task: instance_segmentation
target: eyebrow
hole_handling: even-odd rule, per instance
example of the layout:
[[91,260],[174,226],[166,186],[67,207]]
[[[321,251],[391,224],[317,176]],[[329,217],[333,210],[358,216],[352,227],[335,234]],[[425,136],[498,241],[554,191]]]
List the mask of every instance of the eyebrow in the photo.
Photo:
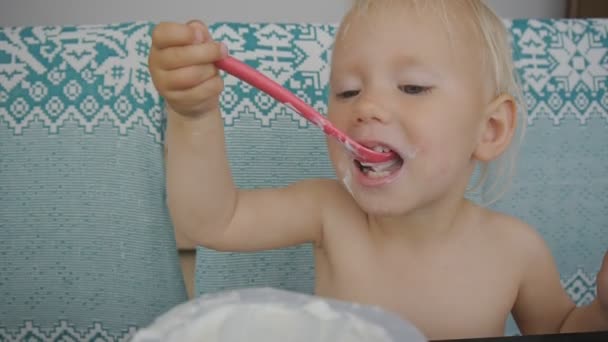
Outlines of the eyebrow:
[[394,63],[411,66],[416,67],[426,67],[428,64],[428,62],[416,56],[408,55],[398,55],[391,60],[392,63]]
[[430,75],[434,78],[443,78],[443,75],[437,69],[432,67],[432,65],[417,58],[408,56],[402,56],[395,58],[394,63],[399,66],[399,68],[405,71],[413,70],[417,72],[422,72]]
[[[389,65],[398,66],[394,71],[395,74],[406,74],[409,72],[424,73],[429,75],[433,78],[438,80],[444,78],[444,75],[435,68],[432,67],[432,65],[420,58],[414,56],[402,54],[394,57],[388,60]],[[335,68],[331,68],[329,78],[329,82],[331,83],[335,81]]]

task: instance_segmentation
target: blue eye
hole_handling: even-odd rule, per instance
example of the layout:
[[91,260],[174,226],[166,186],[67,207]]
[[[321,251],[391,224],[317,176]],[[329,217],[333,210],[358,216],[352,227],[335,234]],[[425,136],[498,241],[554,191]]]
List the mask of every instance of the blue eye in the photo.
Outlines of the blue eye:
[[431,91],[431,87],[415,85],[401,85],[397,88],[403,92],[407,94],[413,95],[417,95]]
[[350,90],[342,92],[341,92],[337,94],[337,97],[340,98],[348,98],[353,97],[358,95],[360,91],[358,90]]

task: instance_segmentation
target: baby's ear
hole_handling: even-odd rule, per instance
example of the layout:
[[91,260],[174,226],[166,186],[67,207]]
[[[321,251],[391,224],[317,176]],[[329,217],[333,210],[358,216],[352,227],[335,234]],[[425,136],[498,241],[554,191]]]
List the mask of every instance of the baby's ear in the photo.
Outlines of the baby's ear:
[[517,106],[513,97],[507,94],[502,94],[489,104],[482,121],[479,141],[473,155],[475,159],[484,162],[488,162],[495,159],[499,156],[507,149],[510,144],[515,132],[517,120]]

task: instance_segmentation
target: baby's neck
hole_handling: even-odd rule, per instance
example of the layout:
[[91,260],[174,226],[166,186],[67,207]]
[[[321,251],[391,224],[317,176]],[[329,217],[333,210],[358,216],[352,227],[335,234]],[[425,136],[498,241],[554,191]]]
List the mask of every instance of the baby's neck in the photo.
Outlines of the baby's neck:
[[400,216],[387,217],[369,216],[368,220],[371,232],[383,238],[404,240],[407,243],[419,246],[444,240],[457,233],[463,228],[467,226],[474,211],[475,205],[461,197],[453,199],[437,202],[432,204]]

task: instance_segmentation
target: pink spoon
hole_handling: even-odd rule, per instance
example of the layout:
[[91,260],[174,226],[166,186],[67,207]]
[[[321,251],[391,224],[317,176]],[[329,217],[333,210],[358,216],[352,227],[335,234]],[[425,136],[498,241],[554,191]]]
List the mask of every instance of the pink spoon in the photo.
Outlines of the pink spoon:
[[266,76],[242,62],[228,55],[214,64],[220,69],[244,81],[271,96],[278,101],[292,108],[299,114],[309,121],[322,129],[324,133],[335,138],[343,144],[360,161],[365,162],[378,163],[387,161],[394,158],[394,152],[388,153],[378,152],[370,149],[358,143],[336,128],[323,116],[288,90]]

